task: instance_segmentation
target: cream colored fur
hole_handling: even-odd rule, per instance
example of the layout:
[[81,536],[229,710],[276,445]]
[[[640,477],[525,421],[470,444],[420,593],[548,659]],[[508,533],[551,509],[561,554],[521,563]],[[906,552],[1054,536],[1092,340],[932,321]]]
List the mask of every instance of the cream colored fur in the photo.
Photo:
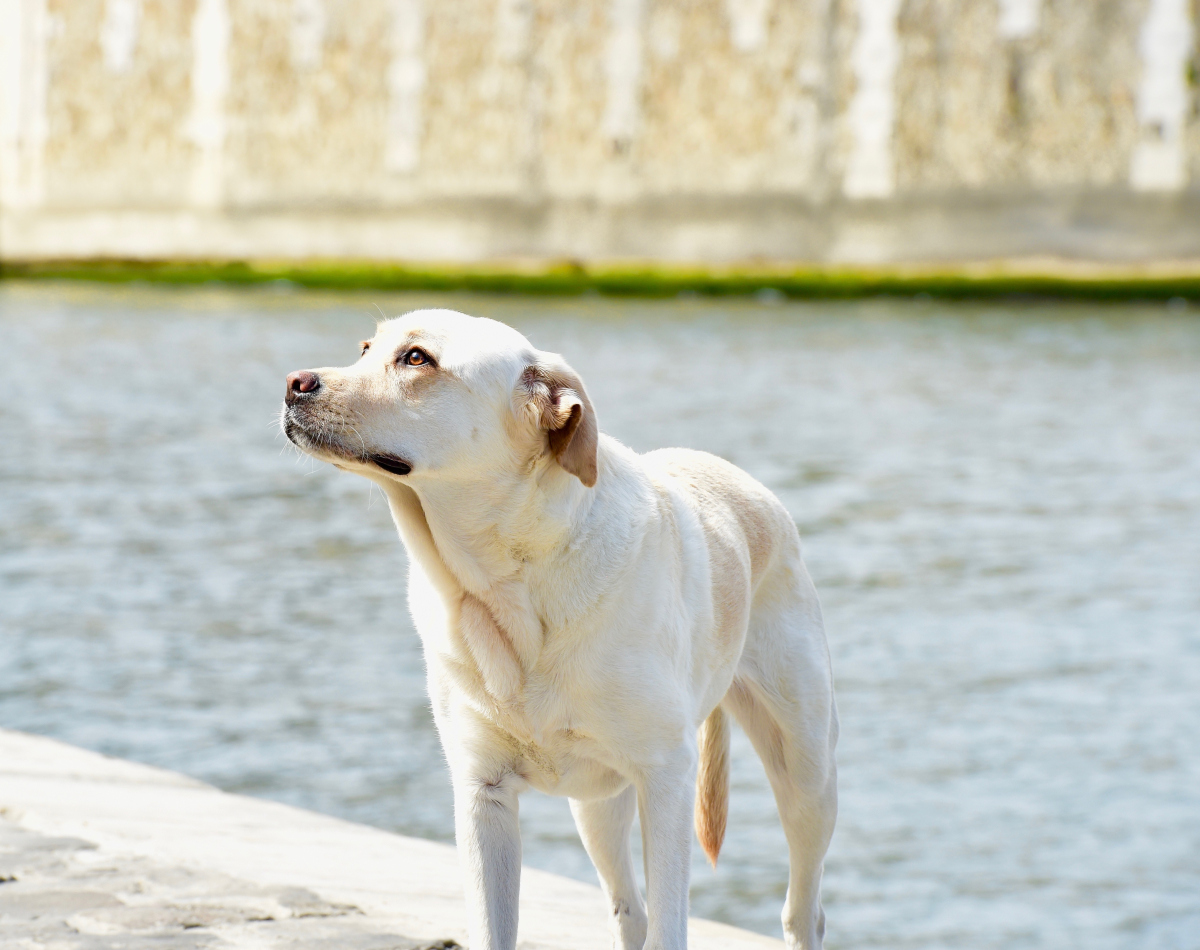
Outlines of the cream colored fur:
[[[728,791],[728,712],[744,727],[768,771],[789,845],[790,877],[782,920],[788,946],[814,950],[822,945],[821,869],[836,815],[836,715],[828,653],[817,596],[805,567],[794,522],[776,498],[744,472],[714,456],[678,448],[638,455],[599,432],[595,413],[579,376],[556,355],[540,352],[509,326],[448,311],[419,311],[382,324],[357,363],[291,375],[282,426],[297,446],[381,486],[410,557],[409,603],[427,658],[429,695],[453,781],[457,841],[466,880],[471,950],[512,950],[516,943],[521,849],[517,817],[518,795],[529,787],[568,797],[584,844],[597,867],[612,917],[614,947],[629,950],[681,950],[685,947],[692,824],[714,862],[724,833]],[[649,912],[634,877],[629,838],[635,810],[641,813]]]

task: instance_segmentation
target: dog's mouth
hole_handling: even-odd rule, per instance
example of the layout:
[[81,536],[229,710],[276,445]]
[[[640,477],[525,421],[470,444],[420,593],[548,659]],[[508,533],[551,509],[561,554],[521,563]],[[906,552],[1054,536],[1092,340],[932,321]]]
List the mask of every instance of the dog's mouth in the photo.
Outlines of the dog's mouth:
[[400,475],[408,475],[411,471],[411,465],[403,460],[393,456],[378,454],[371,454],[362,459],[380,468],[393,474]]
[[392,454],[367,452],[365,447],[352,448],[341,441],[337,436],[321,430],[313,431],[286,406],[283,413],[282,428],[287,438],[301,450],[317,456],[324,456],[330,461],[338,460],[372,465],[395,475],[408,475],[412,469],[411,464]]

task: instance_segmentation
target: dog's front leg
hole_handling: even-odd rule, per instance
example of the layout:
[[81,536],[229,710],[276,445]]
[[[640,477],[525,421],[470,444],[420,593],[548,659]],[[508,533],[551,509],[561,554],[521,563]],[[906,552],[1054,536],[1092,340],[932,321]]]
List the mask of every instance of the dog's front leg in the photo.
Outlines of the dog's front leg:
[[468,930],[471,950],[515,950],[517,937],[521,852],[518,812],[519,779],[509,770],[491,776],[467,775],[454,777],[455,823],[457,846],[465,885],[468,915]]
[[645,950],[685,950],[687,942],[688,898],[696,768],[695,749],[681,749],[669,762],[644,772],[637,782],[647,884],[648,928]]
[[636,880],[631,850],[630,836],[636,808],[636,790],[631,784],[617,795],[605,800],[571,800],[571,808],[583,843],[596,868],[610,908],[615,950],[643,950],[647,932],[647,917],[645,905]]

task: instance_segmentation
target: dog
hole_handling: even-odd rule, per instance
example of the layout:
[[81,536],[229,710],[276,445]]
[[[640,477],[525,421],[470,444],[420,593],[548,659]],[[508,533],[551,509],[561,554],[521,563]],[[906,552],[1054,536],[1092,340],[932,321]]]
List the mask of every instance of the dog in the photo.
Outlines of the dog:
[[[582,379],[559,355],[537,351],[521,333],[501,323],[448,310],[421,310],[381,323],[353,365],[288,374],[281,423],[287,438],[306,453],[379,484],[410,558],[409,603],[425,656],[432,710],[451,773],[457,846],[464,871],[471,950],[512,950],[516,946],[521,855],[517,798],[527,787],[568,798],[584,847],[597,868],[619,950],[685,950],[692,827],[715,866],[727,823],[729,715],[742,726],[765,765],[789,845],[789,881],[782,921],[789,950],[820,949],[825,923],[820,894],[823,860],[835,825],[837,720],[830,661],[818,597],[806,568],[795,523],[778,499],[749,475],[715,456],[682,448],[639,455],[602,433]],[[630,841],[635,809],[641,816],[648,901],[644,902],[635,878]],[[713,386],[722,385],[721,353],[711,354]]]

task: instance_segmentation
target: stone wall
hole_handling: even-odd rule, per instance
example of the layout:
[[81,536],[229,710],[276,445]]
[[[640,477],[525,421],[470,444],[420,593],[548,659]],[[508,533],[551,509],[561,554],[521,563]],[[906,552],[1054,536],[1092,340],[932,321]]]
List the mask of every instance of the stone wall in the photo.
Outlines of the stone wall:
[[10,259],[61,257],[366,257],[467,262],[503,258],[645,259],[667,261],[955,261],[1043,256],[1122,261],[1200,258],[1200,60],[1196,29],[1200,0],[0,0],[0,254]]

